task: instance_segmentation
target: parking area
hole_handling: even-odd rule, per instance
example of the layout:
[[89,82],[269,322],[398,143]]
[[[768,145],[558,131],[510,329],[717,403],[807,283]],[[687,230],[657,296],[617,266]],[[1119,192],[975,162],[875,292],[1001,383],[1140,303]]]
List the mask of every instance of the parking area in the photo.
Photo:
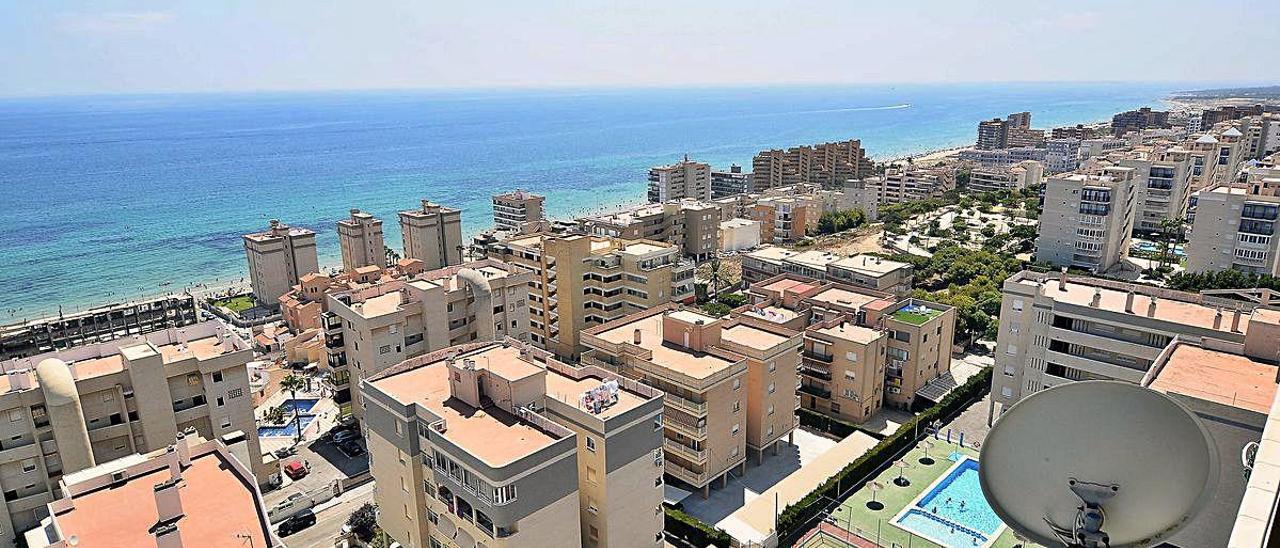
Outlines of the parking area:
[[296,480],[284,475],[282,486],[264,494],[264,502],[271,507],[297,493],[306,493],[332,486],[335,481],[345,480],[359,476],[367,472],[369,467],[367,454],[364,443],[359,434],[358,427],[349,427],[338,431],[344,431],[353,437],[350,441],[339,443],[326,436],[297,445],[297,454],[282,458],[282,467],[294,462],[299,462],[309,469],[306,475]]

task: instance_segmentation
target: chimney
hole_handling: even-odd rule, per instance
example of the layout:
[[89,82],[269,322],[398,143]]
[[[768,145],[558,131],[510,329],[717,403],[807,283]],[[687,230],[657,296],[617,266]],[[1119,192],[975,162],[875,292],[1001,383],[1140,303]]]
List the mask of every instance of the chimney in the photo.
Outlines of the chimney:
[[642,340],[642,333],[640,329],[634,329],[633,334],[633,344],[637,345],[641,344]]
[[1102,296],[1101,288],[1095,288],[1090,304],[1091,307],[1095,308],[1099,307]]
[[176,436],[176,443],[175,443],[178,462],[183,469],[187,468],[191,465],[190,444],[186,437],[194,434],[183,432],[178,432]]
[[1220,308],[1216,310],[1213,325],[1213,329],[1220,329],[1222,324],[1223,316],[1222,310]]
[[180,532],[178,530],[177,523],[159,526],[153,533],[156,538],[156,542],[157,548],[182,548],[183,545]]
[[1125,312],[1128,313],[1133,313],[1133,308],[1135,296],[1135,292],[1133,288],[1130,288],[1126,295]]
[[1239,326],[1242,316],[1242,311],[1237,307],[1234,312],[1231,327],[1231,332],[1239,332]]
[[181,479],[170,479],[154,485],[154,492],[159,524],[170,524],[175,522],[183,516],[181,496],[179,491]]
[[1059,291],[1066,291],[1067,275],[1067,267],[1062,267],[1060,272],[1059,279]]
[[1157,303],[1157,299],[1153,294],[1150,299],[1147,311],[1147,317],[1154,317],[1156,309]]

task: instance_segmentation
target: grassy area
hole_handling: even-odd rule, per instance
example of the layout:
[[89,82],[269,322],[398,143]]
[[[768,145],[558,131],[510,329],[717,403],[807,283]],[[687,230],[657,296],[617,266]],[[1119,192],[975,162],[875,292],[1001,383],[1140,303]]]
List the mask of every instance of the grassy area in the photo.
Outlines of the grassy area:
[[252,295],[242,295],[234,297],[216,300],[212,303],[216,306],[220,306],[228,309],[237,314],[254,307],[256,303]]
[[[899,474],[899,469],[892,465],[873,480],[884,488],[874,494],[876,501],[883,505],[878,511],[868,507],[873,492],[863,485],[832,513],[836,525],[873,541],[878,540],[883,547],[892,545],[933,548],[944,548],[894,525],[891,520],[905,507],[955,463],[947,457],[957,451],[975,458],[979,456],[976,450],[939,440],[933,440],[934,446],[927,451],[934,462],[930,465],[921,464],[921,460],[925,455],[923,444],[911,449],[903,459],[912,465],[901,474],[911,482],[908,486],[901,487],[894,483]],[[1013,548],[1020,544],[1014,537],[1012,531],[1006,528],[993,544],[992,548]],[[829,546],[832,541],[844,546],[843,542],[825,536],[820,543],[811,546]],[[1034,545],[1026,544],[1028,548]]]
[[924,313],[917,311],[907,311],[905,307],[893,313],[892,316],[896,320],[918,326],[923,324],[932,319],[942,314],[942,311],[930,309]]

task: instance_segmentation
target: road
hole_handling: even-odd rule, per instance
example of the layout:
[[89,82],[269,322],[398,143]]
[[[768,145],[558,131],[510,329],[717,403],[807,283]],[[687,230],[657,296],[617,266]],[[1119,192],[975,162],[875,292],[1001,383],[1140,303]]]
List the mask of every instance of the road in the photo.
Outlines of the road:
[[348,516],[364,503],[373,501],[374,483],[369,482],[354,489],[344,494],[317,513],[317,524],[298,533],[282,539],[288,548],[331,548]]

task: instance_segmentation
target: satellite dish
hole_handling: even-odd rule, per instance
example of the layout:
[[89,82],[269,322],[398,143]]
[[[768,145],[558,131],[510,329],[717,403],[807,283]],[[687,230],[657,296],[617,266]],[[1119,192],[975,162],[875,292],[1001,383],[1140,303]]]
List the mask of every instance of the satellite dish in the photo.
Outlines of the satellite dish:
[[1152,547],[1184,526],[1211,500],[1218,478],[1218,463],[1210,435],[1192,413],[1159,392],[1119,381],[1082,381],[1060,385],[1032,395],[1010,408],[991,429],[983,444],[979,472],[981,489],[993,510],[1011,529],[1044,546],[1100,547]]

